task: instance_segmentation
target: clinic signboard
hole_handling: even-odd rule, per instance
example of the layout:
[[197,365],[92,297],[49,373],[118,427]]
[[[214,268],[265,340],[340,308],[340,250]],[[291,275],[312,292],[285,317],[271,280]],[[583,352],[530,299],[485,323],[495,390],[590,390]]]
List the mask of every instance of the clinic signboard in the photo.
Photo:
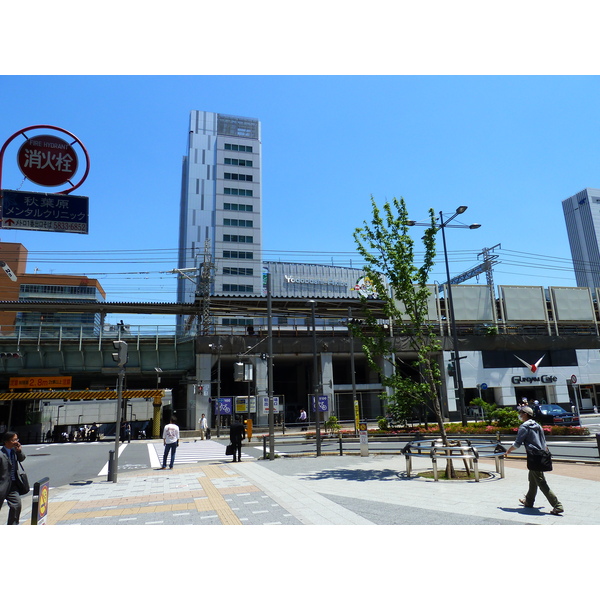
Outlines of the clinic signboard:
[[[0,149],[0,228],[88,234],[89,197],[69,194],[82,185],[89,173],[90,165],[88,152],[79,139],[67,130],[51,125],[36,125],[21,129],[8,138]],[[66,188],[55,193],[2,189],[2,176],[5,153],[10,143],[22,135],[25,140],[18,149],[16,157],[17,166],[26,179],[35,184],[48,188],[66,185]],[[61,132],[69,136],[71,140],[46,133],[29,137],[29,132],[33,130],[49,130]],[[83,174],[77,175],[81,162],[85,163]]]
[[2,190],[2,228],[28,230],[88,234],[89,230],[89,197],[79,196],[59,194],[49,194],[41,192],[25,192],[10,190]]

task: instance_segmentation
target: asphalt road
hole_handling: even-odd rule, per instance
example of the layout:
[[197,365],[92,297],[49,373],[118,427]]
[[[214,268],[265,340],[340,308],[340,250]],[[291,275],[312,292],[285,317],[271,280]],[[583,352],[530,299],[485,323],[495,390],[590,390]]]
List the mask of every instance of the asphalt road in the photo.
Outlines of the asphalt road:
[[[37,481],[45,477],[49,477],[51,487],[88,482],[92,478],[108,476],[109,452],[115,449],[112,441],[54,444],[32,444],[23,446],[27,459],[24,463],[31,487]],[[125,443],[120,445],[118,464],[118,473],[138,469],[157,468],[161,452],[161,440],[136,441],[129,444]],[[598,446],[595,441],[566,440],[548,442],[555,459],[600,461]],[[194,440],[182,440],[178,456],[188,455],[187,463],[224,455],[224,445],[228,442],[226,437],[211,440],[212,456],[200,455],[210,445]],[[291,456],[315,452],[315,442],[305,440],[303,436],[292,435],[277,439],[275,446],[276,453]],[[369,452],[373,454],[398,454],[406,442],[394,441],[378,441],[371,438],[369,442]],[[262,441],[258,438],[253,438],[251,443],[245,442],[243,448],[247,454],[256,458],[262,457]],[[325,438],[322,442],[322,453],[327,454],[339,454],[339,440]],[[343,440],[343,453],[360,453],[360,447],[358,442]],[[507,448],[514,438],[502,438],[502,444]],[[515,454],[524,453],[523,449],[518,449]],[[598,425],[600,429],[600,416],[597,416]]]

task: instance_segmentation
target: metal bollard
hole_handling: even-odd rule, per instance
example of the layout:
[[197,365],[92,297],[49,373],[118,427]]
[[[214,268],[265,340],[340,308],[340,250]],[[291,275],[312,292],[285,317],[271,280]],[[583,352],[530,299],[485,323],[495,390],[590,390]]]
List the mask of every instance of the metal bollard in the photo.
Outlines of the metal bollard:
[[596,440],[598,448],[599,454],[600,457],[600,433],[596,433]]
[[110,449],[109,453],[108,468],[108,472],[107,481],[113,482],[112,481],[114,480],[113,476],[114,462],[114,457],[115,451]]
[[339,439],[339,455],[342,456],[343,456],[343,448],[342,441],[342,437],[340,434]]
[[267,439],[266,436],[263,436],[263,458],[265,461],[267,457],[266,444]]

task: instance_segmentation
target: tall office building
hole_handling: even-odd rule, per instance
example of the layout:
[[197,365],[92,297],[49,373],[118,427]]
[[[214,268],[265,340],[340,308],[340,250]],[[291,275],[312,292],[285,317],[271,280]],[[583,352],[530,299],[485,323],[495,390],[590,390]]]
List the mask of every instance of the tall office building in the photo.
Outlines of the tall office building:
[[[179,269],[201,267],[207,249],[215,268],[210,293],[214,295],[230,294],[239,295],[258,295],[262,294],[261,231],[261,137],[260,122],[256,119],[193,110],[190,115],[187,157],[183,159],[179,252]],[[181,277],[178,286],[178,301],[193,302],[196,289],[193,281]]]
[[600,287],[600,189],[587,188],[582,191],[568,198],[562,202],[574,269],[576,277],[577,287],[588,287],[594,290]]

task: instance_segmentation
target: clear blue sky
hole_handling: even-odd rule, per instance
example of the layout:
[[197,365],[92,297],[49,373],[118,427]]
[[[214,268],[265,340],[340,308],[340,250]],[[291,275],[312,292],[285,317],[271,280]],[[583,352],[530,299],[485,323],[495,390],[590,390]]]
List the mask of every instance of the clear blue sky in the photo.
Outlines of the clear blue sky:
[[[482,223],[479,230],[447,230],[453,276],[475,265],[481,249],[501,244],[499,265],[494,270],[495,284],[542,285],[575,285],[560,201],[586,187],[600,187],[597,101],[600,84],[598,77],[456,76],[3,76],[0,80],[1,141],[25,126],[49,123],[72,132],[85,144],[91,157],[90,176],[76,193],[90,197],[90,235],[1,230],[1,240],[24,243],[30,253],[29,269],[58,273],[84,273],[99,279],[112,300],[174,300],[175,276],[159,272],[176,268],[181,162],[185,152],[189,110],[198,109],[259,118],[262,122],[264,243],[265,258],[361,266],[351,232],[370,216],[370,195],[380,204],[395,196],[404,196],[412,219],[425,220],[429,206],[450,214],[462,203],[469,206],[460,223]],[[5,189],[41,190],[21,176],[14,159],[21,137],[7,148],[2,185]],[[433,275],[438,281],[445,279],[441,261]]]

